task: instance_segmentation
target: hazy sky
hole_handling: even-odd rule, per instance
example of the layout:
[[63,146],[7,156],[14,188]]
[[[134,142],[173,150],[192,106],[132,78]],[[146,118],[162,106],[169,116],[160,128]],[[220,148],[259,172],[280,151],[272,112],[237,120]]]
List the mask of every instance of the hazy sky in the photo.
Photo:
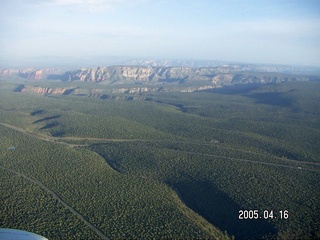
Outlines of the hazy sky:
[[320,0],[314,0],[175,0],[0,0],[0,60],[5,60],[9,58],[29,58],[45,56],[71,56],[75,57],[92,56],[124,56],[140,58],[202,59],[248,62],[255,63],[272,63],[314,65],[320,66]]

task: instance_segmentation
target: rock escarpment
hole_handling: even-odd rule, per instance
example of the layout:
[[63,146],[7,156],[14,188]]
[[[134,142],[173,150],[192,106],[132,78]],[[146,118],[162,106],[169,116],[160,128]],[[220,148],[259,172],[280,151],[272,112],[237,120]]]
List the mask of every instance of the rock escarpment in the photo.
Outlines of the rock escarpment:
[[[225,66],[193,68],[185,66],[161,67],[155,66],[119,66],[88,68],[82,68],[58,74],[55,69],[47,69],[1,70],[0,76],[7,76],[18,75],[25,79],[42,80],[46,79],[50,80],[59,79],[63,81],[74,82],[75,87],[70,87],[70,83],[56,87],[52,84],[45,84],[46,87],[42,86],[21,85],[14,90],[17,92],[35,93],[45,95],[71,95],[95,97],[100,97],[104,98],[107,94],[118,93],[140,95],[147,92],[184,92],[207,91],[213,91],[213,89],[228,87],[246,88],[251,85],[255,86],[260,84],[277,83],[291,81],[307,81],[312,78],[307,75],[291,74],[275,72],[270,72],[248,71],[247,67],[235,65],[227,65]],[[89,87],[81,82],[101,83],[93,87]]]
[[80,68],[62,73],[55,69],[46,68],[42,69],[25,69],[21,70],[11,69],[5,69],[0,71],[0,76],[8,76],[17,75],[23,78],[33,80],[47,80],[59,79],[65,81],[80,81],[96,83],[103,82],[107,84],[129,84],[133,83],[146,84],[174,84],[193,83],[205,85],[209,84],[213,87],[219,87],[227,85],[254,83],[268,83],[288,81],[308,81],[308,77],[301,75],[294,75],[281,72],[273,72],[249,71],[248,67],[235,65],[230,66],[202,67],[197,68],[176,66],[172,67],[144,66],[133,66],[117,66],[90,68]]
[[53,94],[54,95],[68,95],[75,91],[77,89],[75,88],[60,88],[42,87],[36,87],[25,85],[21,85],[14,91],[18,92],[29,93],[35,93],[43,95]]
[[177,83],[204,82],[208,82],[219,87],[225,85],[244,83],[265,83],[289,81],[305,81],[309,79],[305,77],[281,73],[259,72],[246,72],[243,68],[233,67],[208,67],[202,68],[180,67],[155,67],[133,66],[111,66],[113,67],[83,68],[74,70],[65,73],[65,78],[71,81],[77,80],[89,82],[95,82],[124,83]]
[[181,83],[187,81],[199,80],[206,81],[211,81],[213,76],[222,70],[218,68],[201,68],[179,67],[154,67],[132,66],[111,66],[113,67],[108,67],[88,68],[90,69],[83,68],[68,72],[65,73],[68,80],[77,80],[91,82],[95,82],[108,81],[113,83],[117,82],[119,83],[128,82],[154,83],[157,82],[179,82]]

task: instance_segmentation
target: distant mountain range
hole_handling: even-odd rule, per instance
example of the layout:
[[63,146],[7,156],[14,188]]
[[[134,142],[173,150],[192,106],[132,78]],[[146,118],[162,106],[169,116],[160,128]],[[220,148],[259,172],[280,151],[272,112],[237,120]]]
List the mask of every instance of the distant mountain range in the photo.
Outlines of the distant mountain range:
[[[17,77],[21,79],[37,81],[52,80],[57,80],[72,82],[83,81],[81,82],[102,83],[105,85],[110,85],[117,86],[117,90],[112,90],[116,92],[122,92],[133,93],[151,91],[181,91],[189,92],[220,88],[227,86],[250,84],[259,84],[276,83],[290,81],[307,81],[319,79],[319,75],[295,74],[296,69],[294,67],[276,66],[264,66],[229,64],[225,64],[221,66],[208,67],[170,66],[157,66],[157,64],[172,65],[174,62],[156,62],[149,61],[145,62],[133,62],[138,65],[120,65],[107,67],[85,68],[81,68],[70,71],[63,72],[58,69],[51,68],[35,69],[5,69],[0,71],[0,76],[5,77]],[[33,92],[49,94],[62,94],[74,92],[75,89],[54,89],[46,88],[44,89],[40,87],[40,89],[31,88]],[[29,91],[27,86],[18,88],[22,91]],[[179,61],[180,66],[185,64]],[[192,62],[184,62],[187,64],[192,64]]]
[[270,72],[284,73],[301,74],[320,74],[320,67],[304,66],[279,65],[275,64],[255,64],[235,63],[231,63],[223,61],[203,60],[175,60],[165,59],[161,60],[147,59],[137,59],[133,60],[122,61],[122,65],[146,66],[153,67],[190,67],[194,68],[211,67],[227,66],[236,68],[241,69],[245,71]]
[[234,66],[204,67],[199,68],[185,67],[158,67],[136,66],[119,66],[90,68],[88,69],[84,68],[78,69],[64,73],[60,78],[69,81],[73,81],[77,80],[89,82],[107,82],[111,84],[114,83],[143,83],[147,84],[166,83],[179,83],[177,84],[204,82],[211,84],[212,86],[219,87],[226,85],[244,83],[264,83],[290,81],[307,81],[310,79],[306,76],[286,74],[277,72],[266,72],[254,71],[247,67],[241,67],[236,65]]
[[[180,83],[194,81],[207,81],[219,84],[240,83],[248,83],[259,82],[263,83],[296,80],[308,80],[309,76],[297,75],[295,67],[275,66],[234,65],[226,65],[211,67],[168,66],[157,66],[157,62],[137,62],[137,65],[120,65],[107,67],[87,68],[81,68],[70,71],[62,72],[58,69],[53,68],[31,69],[4,69],[0,71],[0,76],[9,76],[16,75],[26,79],[58,79],[66,81],[73,81],[77,80],[91,82],[100,82],[104,81],[112,83],[118,82],[122,83],[129,82],[153,83],[158,82],[176,82]],[[167,62],[160,62],[163,64],[170,64]]]
[[68,56],[63,57],[61,56],[44,56],[46,57],[28,58],[13,58],[9,60],[0,59],[0,69],[9,68],[16,68],[23,69],[27,67],[32,67],[38,69],[46,67],[63,69],[65,70],[77,68],[84,66],[90,68],[97,66],[113,66],[117,65],[128,66],[168,67],[190,67],[194,68],[205,67],[228,66],[238,66],[243,68],[247,68],[247,70],[254,71],[281,72],[290,73],[311,74],[320,73],[320,66],[287,65],[271,64],[264,64],[242,63],[238,62],[215,60],[182,59],[169,59],[147,58],[136,58],[121,56],[82,56],[84,57]]

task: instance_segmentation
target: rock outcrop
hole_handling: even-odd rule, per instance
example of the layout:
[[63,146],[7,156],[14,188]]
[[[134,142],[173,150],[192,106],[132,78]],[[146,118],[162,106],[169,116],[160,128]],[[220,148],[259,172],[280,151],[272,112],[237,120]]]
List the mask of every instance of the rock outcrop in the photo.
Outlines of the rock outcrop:
[[25,73],[27,74],[27,78],[32,79],[38,80],[43,79],[44,79],[43,72],[43,71],[41,68],[40,70],[36,70],[29,72],[31,73]]
[[68,95],[72,93],[76,88],[55,88],[39,87],[35,87],[22,85],[17,88],[16,91],[19,92],[35,93],[43,95],[53,94],[56,95]]
[[58,74],[59,77],[61,74],[62,73],[58,70],[53,68],[45,68],[39,69],[27,68],[25,69],[6,69],[0,70],[0,76],[6,76],[4,77],[11,76],[18,76],[27,79],[39,80],[43,80],[47,79],[50,74]]
[[19,73],[20,70],[18,69],[3,69],[0,71],[0,75],[3,76],[8,76],[12,75],[16,74],[15,75]]

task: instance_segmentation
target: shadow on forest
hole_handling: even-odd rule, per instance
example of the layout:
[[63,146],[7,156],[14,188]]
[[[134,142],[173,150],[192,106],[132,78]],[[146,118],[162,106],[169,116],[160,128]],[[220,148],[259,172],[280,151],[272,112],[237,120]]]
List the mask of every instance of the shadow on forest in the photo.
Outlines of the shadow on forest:
[[37,110],[36,110],[30,113],[30,116],[34,116],[43,114],[45,111],[41,109]]
[[25,86],[26,85],[19,85],[18,87],[14,89],[14,92],[21,92],[23,88],[24,90]]
[[59,118],[62,116],[60,115],[55,115],[53,116],[47,117],[34,121],[33,124],[39,123],[45,121]]
[[105,94],[104,93],[101,97],[100,95],[100,99],[105,100],[110,98],[110,96]]
[[215,88],[207,90],[200,90],[200,92],[208,92],[222,94],[240,94],[249,93],[253,90],[258,88],[263,85],[261,84],[254,83],[250,84],[237,84],[230,86],[224,86],[221,88]]
[[[225,193],[214,186],[208,181],[195,181],[189,180],[171,184],[178,193],[186,205],[222,231],[226,231],[237,239],[259,239],[269,234],[276,234],[276,230],[272,224],[262,219],[254,220],[256,219],[239,220],[239,210],[245,210],[235,202]],[[247,210],[253,210],[252,208]]]
[[266,104],[276,106],[284,107],[288,107],[292,106],[293,102],[294,101],[283,97],[283,93],[279,92],[263,92],[259,93],[252,93],[244,96],[255,99],[257,104]]
[[60,123],[54,122],[50,123],[49,123],[44,126],[40,128],[40,130],[49,129],[60,125],[58,124]]
[[52,133],[51,132],[52,137],[62,137],[65,133],[65,131],[56,131]]
[[100,147],[105,145],[105,143],[96,143],[91,145],[90,146],[90,150],[100,155],[113,170],[119,173],[124,173],[125,171],[121,166],[117,160],[118,159],[113,159],[106,153],[104,153],[103,149],[101,152]]

